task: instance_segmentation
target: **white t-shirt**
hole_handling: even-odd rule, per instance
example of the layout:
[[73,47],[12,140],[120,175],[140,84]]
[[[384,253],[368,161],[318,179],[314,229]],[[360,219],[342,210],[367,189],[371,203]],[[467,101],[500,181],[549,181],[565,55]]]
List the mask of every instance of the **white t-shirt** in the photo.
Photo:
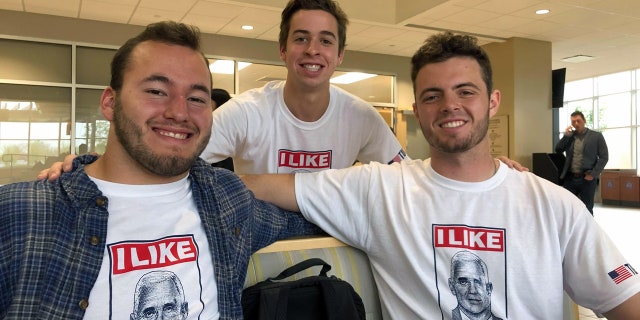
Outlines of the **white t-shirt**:
[[107,198],[109,215],[105,253],[97,281],[91,291],[84,319],[144,319],[143,315],[159,318],[173,316],[177,319],[219,319],[216,282],[214,278],[212,260],[208,242],[192,196],[188,177],[173,183],[158,185],[124,185],[100,180],[91,178]]
[[[309,174],[296,174],[295,187],[297,201],[305,217],[338,239],[363,250],[368,254],[382,303],[384,319],[450,319],[458,304],[450,283],[452,259],[456,253],[472,255],[485,263],[488,271],[491,313],[503,319],[562,319],[563,289],[579,304],[601,313],[611,309],[640,291],[640,278],[593,219],[582,202],[561,187],[530,173],[511,170],[502,163],[498,172],[490,179],[476,184],[450,180],[436,173],[428,160],[406,160],[392,165],[373,164],[342,170],[330,170]],[[461,285],[469,282],[459,278]]]
[[213,112],[213,122],[211,139],[200,157],[209,162],[217,162],[233,156],[235,172],[243,174],[310,172],[333,168],[345,168],[353,165],[356,160],[365,163],[372,161],[387,163],[405,158],[405,154],[393,133],[381,116],[370,104],[335,86],[330,86],[330,103],[325,113],[319,120],[312,122],[301,121],[292,114],[286,106],[283,99],[284,81],[273,81],[260,88],[249,90],[235,97]]

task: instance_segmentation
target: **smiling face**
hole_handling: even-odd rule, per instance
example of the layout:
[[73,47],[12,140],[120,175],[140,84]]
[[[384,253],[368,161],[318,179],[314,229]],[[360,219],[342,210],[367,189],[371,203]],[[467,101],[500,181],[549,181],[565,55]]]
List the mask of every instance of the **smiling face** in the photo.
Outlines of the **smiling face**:
[[[105,154],[110,153],[124,162],[129,161],[147,172],[157,176],[172,177],[185,174],[207,144],[210,135],[211,121],[210,74],[202,55],[198,52],[183,46],[165,44],[153,41],[146,41],[138,45],[133,51],[130,63],[125,71],[122,89],[117,93],[111,88],[106,88],[102,95],[101,106],[105,118],[112,121],[109,142]],[[117,140],[113,139],[114,134]]]
[[339,50],[338,28],[336,18],[329,13],[321,10],[298,10],[291,18],[289,31],[286,46],[280,46],[280,57],[285,63],[288,71],[287,82],[292,82],[297,87],[304,86],[311,87],[329,87],[329,81],[336,67],[342,62],[344,50]]
[[434,151],[446,153],[458,153],[470,150],[486,140],[489,120],[497,111],[500,99],[500,93],[495,90],[489,95],[481,74],[480,66],[473,58],[465,57],[453,57],[443,62],[426,64],[419,70],[415,82],[415,90],[416,101],[413,106],[414,114],[420,125],[424,136]]

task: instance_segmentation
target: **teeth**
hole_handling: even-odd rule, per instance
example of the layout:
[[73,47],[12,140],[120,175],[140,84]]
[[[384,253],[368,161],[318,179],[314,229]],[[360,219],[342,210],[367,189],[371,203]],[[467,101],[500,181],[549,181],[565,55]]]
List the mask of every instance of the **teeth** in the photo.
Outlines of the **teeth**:
[[442,124],[442,127],[445,128],[453,128],[461,126],[464,124],[464,121],[452,121],[454,122],[449,122]]
[[304,65],[304,68],[311,71],[318,71],[320,69],[320,65],[312,65],[306,64],[308,65]]
[[164,136],[172,137],[173,138],[182,140],[186,139],[188,135],[187,134],[170,132],[163,131],[159,131],[160,134]]

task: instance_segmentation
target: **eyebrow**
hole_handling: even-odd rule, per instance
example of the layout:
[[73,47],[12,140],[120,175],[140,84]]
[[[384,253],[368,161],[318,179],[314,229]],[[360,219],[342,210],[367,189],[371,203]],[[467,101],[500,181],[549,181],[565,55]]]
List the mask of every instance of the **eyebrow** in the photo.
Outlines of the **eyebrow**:
[[[465,87],[471,87],[480,90],[479,86],[472,82],[464,82],[466,83],[461,83],[454,86],[453,88],[454,90],[459,89]],[[419,95],[420,96],[428,92],[444,92],[445,90],[439,87],[429,87],[422,90]]]
[[[337,37],[333,32],[325,30],[320,31],[321,36],[322,35],[329,36],[335,39],[337,39]],[[297,33],[301,33],[307,35],[311,33],[307,30],[301,29],[297,29],[292,32],[292,35],[294,35]]]
[[[142,82],[161,82],[166,84],[170,84],[172,82],[168,77],[161,75],[160,75],[155,74],[148,77],[144,78]],[[192,86],[191,84],[191,89],[201,91],[206,94],[210,96],[210,91],[207,86],[199,84],[193,84]]]

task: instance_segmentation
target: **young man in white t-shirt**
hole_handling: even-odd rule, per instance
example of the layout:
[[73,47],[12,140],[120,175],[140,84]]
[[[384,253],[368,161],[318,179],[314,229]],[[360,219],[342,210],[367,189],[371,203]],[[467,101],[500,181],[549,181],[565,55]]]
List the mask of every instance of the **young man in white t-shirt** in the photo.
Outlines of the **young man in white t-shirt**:
[[331,84],[330,79],[344,58],[348,18],[336,2],[331,0],[316,0],[312,1],[290,0],[283,11],[279,37],[280,57],[287,69],[286,81],[271,81],[261,88],[245,91],[227,102],[213,114],[212,138],[200,157],[209,162],[217,162],[232,156],[234,163],[234,171],[240,174],[271,173],[312,172],[332,168],[345,168],[351,166],[357,161],[364,163],[374,162],[389,163],[404,159],[406,155],[390,128],[373,106],[361,99]]
[[[640,276],[596,223],[583,203],[563,188],[532,174],[511,170],[491,157],[487,135],[489,119],[497,113],[501,92],[492,89],[492,74],[489,59],[474,37],[442,33],[429,38],[412,58],[412,77],[415,95],[414,113],[430,146],[431,158],[426,160],[409,160],[391,165],[370,164],[351,168],[293,175],[246,176],[245,182],[260,197],[292,210],[300,210],[305,217],[338,239],[367,253],[376,282],[385,319],[542,319],[562,319],[564,290],[578,303],[611,319],[640,319]],[[466,268],[463,273],[455,271],[461,255],[472,256],[483,268]]]

